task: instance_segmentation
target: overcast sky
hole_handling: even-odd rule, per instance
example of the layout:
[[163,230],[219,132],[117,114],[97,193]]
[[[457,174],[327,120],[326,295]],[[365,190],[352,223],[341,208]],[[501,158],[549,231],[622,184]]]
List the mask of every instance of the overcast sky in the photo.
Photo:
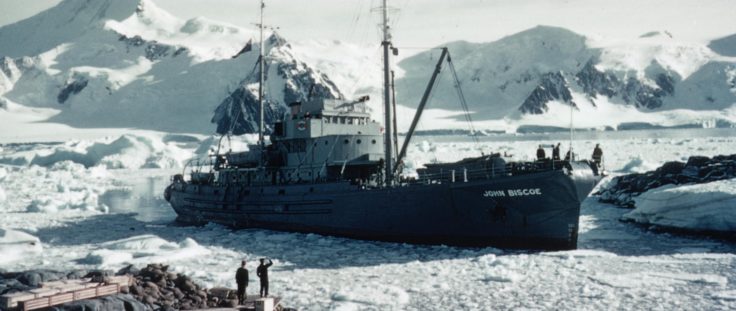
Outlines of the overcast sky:
[[[394,14],[395,42],[400,46],[428,47],[455,40],[486,42],[541,24],[564,27],[582,34],[617,40],[627,40],[653,30],[666,30],[682,41],[703,41],[736,33],[736,0],[492,0],[391,0],[391,5],[399,10]],[[380,0],[267,0],[266,23],[280,27],[281,34],[291,40],[332,39],[359,43],[374,42],[378,37],[376,13],[370,13],[370,8],[380,5]],[[185,18],[200,16],[248,27],[257,19],[258,0],[153,0],[157,5],[175,15]],[[11,23],[28,17],[56,4],[60,0],[0,0],[0,25]]]

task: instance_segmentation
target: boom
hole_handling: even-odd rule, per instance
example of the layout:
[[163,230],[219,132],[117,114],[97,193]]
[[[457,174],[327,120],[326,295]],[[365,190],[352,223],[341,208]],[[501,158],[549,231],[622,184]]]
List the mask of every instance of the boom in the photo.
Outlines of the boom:
[[446,47],[442,49],[442,53],[425,91],[416,112],[411,124],[410,128],[403,142],[402,147],[398,155],[394,169],[395,172],[399,169],[399,165],[406,154],[407,148],[410,142],[419,120],[433,88],[436,80],[441,70],[442,64],[448,54],[448,50]]

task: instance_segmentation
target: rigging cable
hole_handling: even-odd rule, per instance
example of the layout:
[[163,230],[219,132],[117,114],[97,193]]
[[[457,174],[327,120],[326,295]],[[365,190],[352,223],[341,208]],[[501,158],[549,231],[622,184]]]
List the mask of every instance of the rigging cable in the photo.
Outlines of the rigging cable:
[[[460,101],[462,107],[464,111],[464,115],[470,129],[470,133],[476,148],[480,148],[479,138],[476,135],[476,131],[474,127],[468,106],[463,92],[461,86],[454,64],[451,60],[451,57],[448,53],[448,57],[447,61],[451,70],[455,83],[455,88]],[[482,150],[480,154],[483,154]]]

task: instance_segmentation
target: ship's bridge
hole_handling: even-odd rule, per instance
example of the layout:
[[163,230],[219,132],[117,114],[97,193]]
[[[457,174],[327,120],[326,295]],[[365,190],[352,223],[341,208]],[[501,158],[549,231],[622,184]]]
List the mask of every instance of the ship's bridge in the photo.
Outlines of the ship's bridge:
[[326,99],[313,100],[305,103],[297,102],[290,104],[290,111],[281,122],[276,123],[271,138],[272,144],[271,149],[281,155],[281,159],[270,163],[280,163],[279,167],[288,177],[296,175],[300,180],[306,180],[326,178],[336,178],[367,179],[369,175],[375,173],[383,154],[384,142],[381,124],[371,119],[366,107],[367,96],[353,101]]
[[381,125],[370,118],[370,114],[366,111],[365,102],[368,98],[364,97],[355,101],[351,101],[328,99],[313,100],[306,103],[297,102],[290,104],[290,113],[284,118],[283,122],[276,123],[273,137],[278,140],[301,138],[313,138],[334,135],[376,135],[381,136]]

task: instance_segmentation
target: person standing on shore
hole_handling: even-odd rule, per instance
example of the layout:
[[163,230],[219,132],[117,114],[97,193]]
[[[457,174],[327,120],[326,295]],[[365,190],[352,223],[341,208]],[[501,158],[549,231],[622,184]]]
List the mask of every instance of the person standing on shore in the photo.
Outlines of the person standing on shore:
[[241,267],[237,269],[236,276],[236,281],[238,288],[237,293],[238,301],[239,305],[243,305],[247,298],[246,289],[248,285],[249,278],[248,271],[245,267],[247,262],[244,259],[241,263]]
[[260,279],[260,297],[268,297],[268,269],[273,263],[269,258],[268,264],[264,264],[265,258],[260,258],[260,264],[257,269],[257,275]]

